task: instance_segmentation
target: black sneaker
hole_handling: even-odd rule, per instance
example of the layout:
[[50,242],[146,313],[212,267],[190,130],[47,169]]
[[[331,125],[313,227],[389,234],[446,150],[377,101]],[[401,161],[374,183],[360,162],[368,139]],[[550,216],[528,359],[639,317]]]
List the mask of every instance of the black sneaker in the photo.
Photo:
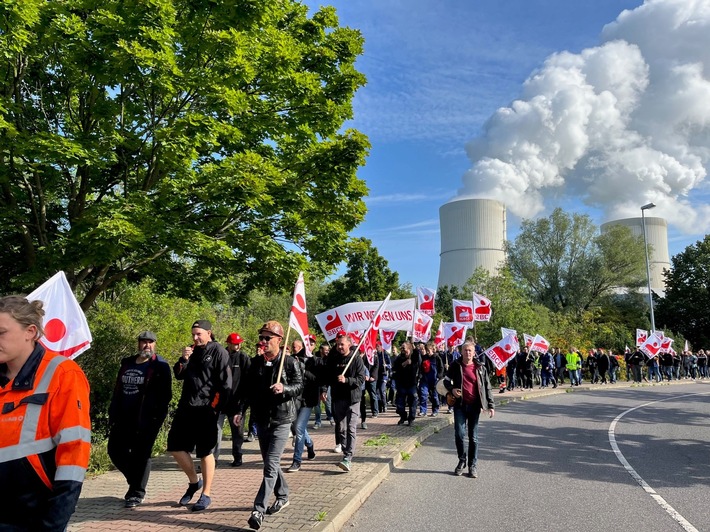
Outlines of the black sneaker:
[[313,446],[309,447],[307,447],[307,458],[308,460],[312,460],[315,459],[316,455],[315,451]]
[[183,496],[179,501],[179,505],[183,506],[188,505],[195,493],[201,489],[203,485],[202,479],[198,479],[198,482],[194,483],[189,483],[188,488]]
[[232,467],[239,467],[243,465],[243,461],[242,457],[240,457],[238,458],[233,460],[230,465]]
[[134,508],[141,504],[144,500],[143,498],[135,496],[130,497],[126,498],[125,503],[125,508]]
[[464,470],[466,466],[466,464],[465,460],[459,460],[458,464],[454,470],[454,474],[457,476],[462,476]]
[[279,512],[290,504],[289,499],[283,500],[285,499],[277,499],[272,506],[267,509],[267,514],[273,515]]
[[477,467],[474,465],[470,466],[469,465],[468,472],[469,477],[473,478],[477,478],[478,476]]
[[249,519],[248,520],[248,524],[251,529],[257,530],[261,527],[264,517],[262,513],[257,510],[252,511]]
[[402,425],[407,421],[406,418],[403,418],[399,420],[397,424],[400,425]]
[[286,470],[288,473],[297,472],[300,470],[301,466],[300,462],[296,462],[294,461],[290,467]]

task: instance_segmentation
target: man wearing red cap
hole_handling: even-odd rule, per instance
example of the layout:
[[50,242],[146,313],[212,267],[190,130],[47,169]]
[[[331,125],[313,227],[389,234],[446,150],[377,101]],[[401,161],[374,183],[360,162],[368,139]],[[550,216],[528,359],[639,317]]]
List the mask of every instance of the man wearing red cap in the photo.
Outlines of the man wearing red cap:
[[[226,339],[226,347],[230,360],[230,365],[232,372],[232,397],[236,397],[243,396],[245,387],[245,380],[241,377],[246,375],[250,366],[251,360],[249,356],[240,349],[244,339],[237,333],[233,332]],[[232,452],[233,460],[231,464],[232,467],[238,467],[243,464],[242,451],[242,446],[244,441],[243,424],[235,425],[233,421],[234,414],[238,412],[230,412],[228,408],[225,408],[225,412],[221,413],[218,419],[218,434],[217,445],[213,451],[216,464],[219,457],[224,421],[226,416],[230,426],[232,435]]]

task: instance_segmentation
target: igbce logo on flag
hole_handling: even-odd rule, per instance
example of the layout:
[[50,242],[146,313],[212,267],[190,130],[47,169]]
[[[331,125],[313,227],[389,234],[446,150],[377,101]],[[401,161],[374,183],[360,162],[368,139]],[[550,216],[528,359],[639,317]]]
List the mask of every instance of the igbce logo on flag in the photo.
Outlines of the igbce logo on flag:
[[324,327],[324,331],[329,338],[333,338],[340,332],[345,332],[342,321],[337,311],[332,311],[326,315],[326,322]]
[[455,299],[451,302],[453,303],[454,319],[455,322],[460,323],[472,324],[474,320],[473,305],[473,301],[457,300]]
[[432,316],[435,312],[434,308],[436,291],[431,289],[422,287],[417,287],[417,297],[419,310],[423,313]]

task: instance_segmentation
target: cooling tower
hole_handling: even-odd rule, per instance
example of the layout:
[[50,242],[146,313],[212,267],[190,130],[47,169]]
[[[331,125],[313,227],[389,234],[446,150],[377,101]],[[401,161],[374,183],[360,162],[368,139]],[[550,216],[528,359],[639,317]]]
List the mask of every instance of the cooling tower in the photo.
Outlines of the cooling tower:
[[461,287],[467,282],[478,267],[483,267],[492,274],[496,274],[501,262],[505,260],[504,245],[506,238],[506,212],[504,204],[496,200],[482,199],[464,199],[449,202],[440,207],[440,225],[441,243],[440,266],[438,286],[456,286]]
[[[670,261],[668,248],[667,223],[665,219],[657,217],[650,217],[646,216],[645,219],[647,242],[649,246],[649,257],[651,284],[651,290],[662,297],[665,293],[665,286],[663,272],[666,269],[670,269]],[[630,228],[633,235],[643,237],[642,217],[630,218],[612,221],[602,224],[601,229],[603,233],[610,225],[622,225]]]

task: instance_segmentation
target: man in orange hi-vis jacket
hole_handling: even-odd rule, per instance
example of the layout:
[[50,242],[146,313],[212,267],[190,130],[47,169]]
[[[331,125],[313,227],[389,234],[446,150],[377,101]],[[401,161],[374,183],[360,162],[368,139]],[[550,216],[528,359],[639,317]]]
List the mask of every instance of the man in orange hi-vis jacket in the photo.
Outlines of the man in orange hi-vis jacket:
[[38,341],[43,334],[42,320],[44,313],[42,301],[30,301],[20,296],[0,297],[0,488],[0,530],[27,531],[64,531],[75,509],[89,461],[90,447],[89,386],[85,375],[75,362],[55,353],[47,353]]

